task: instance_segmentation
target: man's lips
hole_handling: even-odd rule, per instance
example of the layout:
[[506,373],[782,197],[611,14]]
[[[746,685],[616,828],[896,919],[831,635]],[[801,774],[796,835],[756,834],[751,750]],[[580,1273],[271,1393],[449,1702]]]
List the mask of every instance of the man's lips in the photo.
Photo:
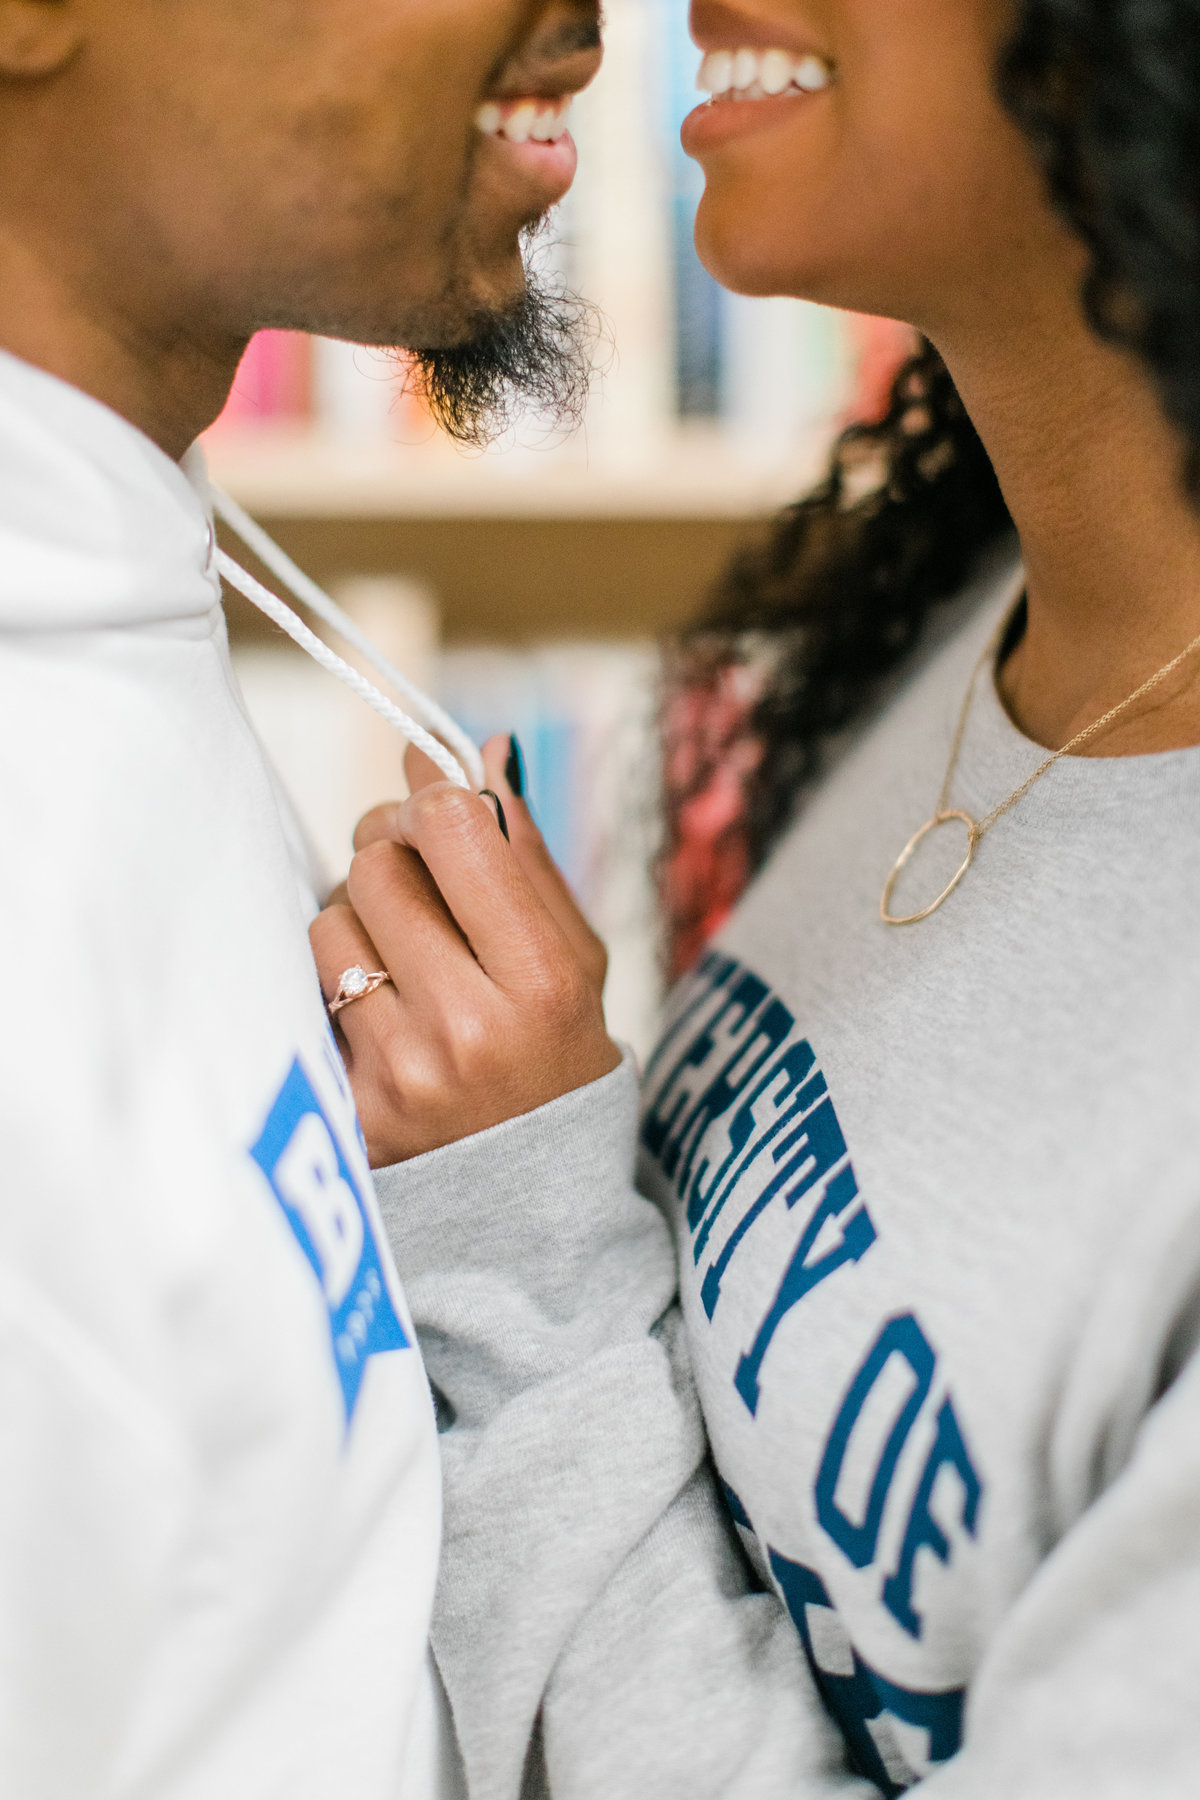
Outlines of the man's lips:
[[569,189],[575,173],[578,154],[566,126],[572,98],[592,80],[601,65],[598,11],[589,8],[585,15],[558,22],[535,42],[507,61],[475,115],[475,129],[490,142],[484,153],[492,169],[510,187],[519,184],[532,217],[557,203]]
[[597,14],[559,22],[505,60],[489,84],[486,98],[501,102],[524,98],[559,99],[579,92],[591,82],[601,66],[602,48]]
[[577,163],[576,147],[567,129],[570,95],[549,99],[529,96],[503,101],[487,101],[479,108],[475,120],[476,129],[489,141],[488,155],[493,167],[516,179],[527,194],[531,213],[541,213],[561,200],[571,186]]

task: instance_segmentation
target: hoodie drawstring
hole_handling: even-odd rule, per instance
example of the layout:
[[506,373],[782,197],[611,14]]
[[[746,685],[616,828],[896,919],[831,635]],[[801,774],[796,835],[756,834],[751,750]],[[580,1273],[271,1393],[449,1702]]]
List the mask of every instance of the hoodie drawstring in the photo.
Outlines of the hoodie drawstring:
[[277,625],[327,672],[331,673],[434,762],[447,779],[462,787],[483,788],[486,779],[478,746],[447,712],[388,661],[356,623],[308,576],[233,499],[210,482],[212,508],[294,597],[357,649],[392,689],[401,695],[425,724],[399,707],[334,651],[286,605],[222,550],[217,550],[217,566],[222,577]]

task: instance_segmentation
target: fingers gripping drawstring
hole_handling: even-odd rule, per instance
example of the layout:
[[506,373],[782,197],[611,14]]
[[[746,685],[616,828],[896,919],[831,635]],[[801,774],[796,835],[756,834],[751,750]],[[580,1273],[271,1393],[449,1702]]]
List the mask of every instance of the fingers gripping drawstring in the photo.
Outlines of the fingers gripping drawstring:
[[327,645],[286,604],[254,578],[224,551],[217,551],[217,566],[222,577],[276,624],[316,662],[344,684],[435,763],[445,776],[459,786],[481,788],[486,780],[478,747],[449,714],[389,662],[360,628],[271,538],[232,498],[210,483],[213,509],[293,595],[359,651],[390,687],[403,696],[424,724],[399,707]]

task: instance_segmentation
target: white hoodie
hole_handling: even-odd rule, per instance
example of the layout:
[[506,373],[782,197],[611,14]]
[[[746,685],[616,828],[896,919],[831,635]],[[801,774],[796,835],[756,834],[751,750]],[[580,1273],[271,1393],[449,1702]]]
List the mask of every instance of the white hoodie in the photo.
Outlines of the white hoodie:
[[231,680],[210,520],[197,483],[127,422],[69,386],[0,352],[0,935],[7,1017],[0,1057],[0,1787],[5,1800],[393,1799],[439,1792],[436,1711],[426,1649],[441,1525],[437,1444],[427,1382],[379,1222],[354,1108],[324,1012],[305,930],[315,905],[288,820]]

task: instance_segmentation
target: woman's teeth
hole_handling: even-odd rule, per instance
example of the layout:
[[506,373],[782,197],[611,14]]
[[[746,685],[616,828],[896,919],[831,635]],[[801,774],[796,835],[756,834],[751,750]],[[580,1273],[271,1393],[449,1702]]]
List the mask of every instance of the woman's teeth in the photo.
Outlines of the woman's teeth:
[[550,143],[559,140],[566,132],[572,96],[565,96],[557,101],[533,99],[485,103],[477,111],[474,122],[477,129],[485,134],[500,137],[517,144],[533,141]]
[[735,51],[717,50],[704,55],[697,77],[697,87],[714,98],[728,96],[749,100],[776,96],[791,92],[813,93],[828,87],[833,79],[833,66],[821,57],[811,54],[796,57],[783,49],[773,48],[762,50],[743,48]]

